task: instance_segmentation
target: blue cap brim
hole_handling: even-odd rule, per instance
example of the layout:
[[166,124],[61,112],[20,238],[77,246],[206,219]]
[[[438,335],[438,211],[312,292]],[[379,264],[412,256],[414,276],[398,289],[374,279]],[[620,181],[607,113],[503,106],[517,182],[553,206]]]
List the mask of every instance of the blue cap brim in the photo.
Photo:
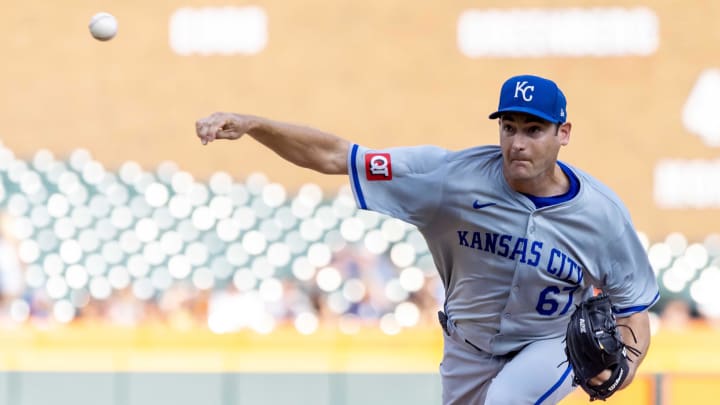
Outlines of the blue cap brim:
[[556,119],[536,109],[531,108],[517,107],[512,107],[510,108],[502,109],[495,112],[489,115],[488,119],[494,119],[499,118],[502,114],[507,113],[525,113],[542,119],[549,122],[555,123],[559,123],[563,122]]

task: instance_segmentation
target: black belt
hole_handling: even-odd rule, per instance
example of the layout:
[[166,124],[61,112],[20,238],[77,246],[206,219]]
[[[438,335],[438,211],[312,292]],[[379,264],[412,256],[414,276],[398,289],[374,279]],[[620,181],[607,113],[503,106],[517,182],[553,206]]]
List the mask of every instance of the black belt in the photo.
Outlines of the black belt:
[[448,320],[448,318],[444,311],[438,311],[438,316],[439,322],[444,332],[447,336],[450,336],[447,326]]
[[[444,311],[438,311],[438,318],[440,325],[447,336],[451,336],[448,330],[448,323],[449,319],[447,315]],[[483,350],[471,342],[467,339],[464,339],[465,343],[466,343],[481,352],[488,353]],[[510,357],[514,357],[519,351],[520,350],[513,351],[501,356],[503,357],[507,356]]]

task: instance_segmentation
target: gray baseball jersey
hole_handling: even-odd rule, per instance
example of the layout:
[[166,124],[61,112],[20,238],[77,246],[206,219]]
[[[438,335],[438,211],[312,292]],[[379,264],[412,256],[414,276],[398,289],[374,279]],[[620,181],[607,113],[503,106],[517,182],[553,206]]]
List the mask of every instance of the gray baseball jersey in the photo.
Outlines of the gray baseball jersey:
[[347,155],[352,188],[359,208],[383,213],[415,225],[425,238],[446,291],[445,310],[463,336],[475,347],[487,353],[501,355],[519,350],[533,341],[564,336],[567,323],[576,303],[592,294],[595,287],[610,294],[617,316],[625,316],[648,309],[659,297],[656,279],[624,205],[612,191],[591,176],[576,168],[567,165],[579,181],[579,190],[573,198],[561,203],[539,208],[526,196],[511,189],[503,177],[501,149],[496,146],[481,146],[459,151],[449,151],[435,146],[424,146],[371,150],[354,144]]

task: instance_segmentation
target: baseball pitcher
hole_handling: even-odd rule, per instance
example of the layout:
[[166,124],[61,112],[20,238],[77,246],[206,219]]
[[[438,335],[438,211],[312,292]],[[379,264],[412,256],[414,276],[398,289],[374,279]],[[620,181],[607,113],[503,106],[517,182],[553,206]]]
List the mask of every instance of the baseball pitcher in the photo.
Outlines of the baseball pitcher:
[[560,148],[568,144],[572,133],[564,94],[553,81],[533,75],[512,76],[501,87],[498,110],[488,116],[498,121],[499,145],[480,146],[454,152],[437,146],[413,146],[374,150],[313,128],[247,115],[217,112],[196,122],[196,132],[203,144],[220,139],[237,139],[247,134],[294,164],[328,174],[348,174],[358,208],[383,213],[415,225],[424,236],[446,291],[444,309],[438,315],[444,338],[444,352],[440,367],[444,404],[555,404],[579,385],[594,399],[605,399],[630,384],[650,345],[648,310],[660,297],[655,277],[624,204],[608,187],[577,167],[558,160]]

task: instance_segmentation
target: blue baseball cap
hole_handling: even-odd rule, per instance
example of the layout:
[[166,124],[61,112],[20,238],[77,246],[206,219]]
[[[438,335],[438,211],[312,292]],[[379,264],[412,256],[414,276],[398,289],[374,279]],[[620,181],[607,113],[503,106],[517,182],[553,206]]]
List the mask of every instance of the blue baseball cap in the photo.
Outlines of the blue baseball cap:
[[567,118],[566,99],[563,93],[553,81],[538,76],[528,75],[521,75],[509,78],[501,88],[498,110],[488,116],[492,119],[499,118],[503,113],[512,112],[526,113],[554,123],[565,123]]

